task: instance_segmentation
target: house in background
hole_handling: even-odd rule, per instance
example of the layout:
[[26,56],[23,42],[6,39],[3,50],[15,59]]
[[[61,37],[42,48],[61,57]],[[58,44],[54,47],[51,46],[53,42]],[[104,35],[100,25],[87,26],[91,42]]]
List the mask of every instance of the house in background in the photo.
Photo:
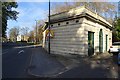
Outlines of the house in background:
[[[85,56],[91,56],[95,54],[96,53],[104,53],[108,51],[110,46],[112,45],[112,25],[106,20],[101,16],[97,14],[98,13],[92,11],[84,6],[76,8],[75,8],[68,11],[63,12],[56,14],[54,14],[50,16],[50,29],[54,31],[54,37],[52,38],[50,38],[50,49],[51,53],[56,54],[77,54]],[[46,34],[46,29],[43,34],[43,46],[47,51],[48,49],[48,42]]]
[[23,35],[18,35],[17,37],[17,41],[28,41],[28,38],[30,37]]

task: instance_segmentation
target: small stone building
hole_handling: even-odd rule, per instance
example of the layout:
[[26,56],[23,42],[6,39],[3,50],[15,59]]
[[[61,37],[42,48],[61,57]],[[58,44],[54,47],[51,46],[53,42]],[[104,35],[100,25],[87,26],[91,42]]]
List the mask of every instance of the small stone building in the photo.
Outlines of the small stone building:
[[17,41],[28,41],[28,38],[30,37],[23,35],[18,35],[17,37]]
[[[105,54],[109,49],[109,48],[112,44],[112,33],[111,28],[112,30],[112,25],[101,16],[94,12],[84,6],[76,8],[75,8],[68,11],[63,12],[56,14],[51,15],[50,18],[50,29],[54,31],[54,37],[52,38],[50,38],[50,49],[51,53],[56,54],[74,54],[85,55],[90,56],[95,54],[96,53],[101,53]],[[48,50],[48,41],[45,33],[46,29],[43,34],[44,38],[43,43],[45,49]]]

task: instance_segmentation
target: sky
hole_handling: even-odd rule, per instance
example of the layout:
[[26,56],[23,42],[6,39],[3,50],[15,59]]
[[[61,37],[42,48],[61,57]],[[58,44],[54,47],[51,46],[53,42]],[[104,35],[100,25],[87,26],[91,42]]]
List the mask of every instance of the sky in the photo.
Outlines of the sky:
[[12,20],[8,20],[8,24],[7,28],[8,26],[7,32],[7,36],[9,31],[9,30],[14,27],[29,27],[29,30],[32,30],[34,28],[32,27],[36,25],[36,21],[34,20],[41,20],[47,18],[48,10],[49,9],[48,6],[48,2],[18,2],[18,7],[16,9],[12,9],[18,11],[19,12],[18,16],[17,21]]
[[[35,20],[42,20],[47,18],[49,6],[48,4],[48,0],[34,0],[34,3],[33,1],[32,3],[33,0],[17,0],[18,6],[18,8],[12,10],[15,10],[19,12],[18,16],[17,21],[12,20],[8,20],[8,21],[7,25],[8,23],[7,29],[8,27],[7,31],[7,35],[8,37],[9,30],[14,27],[21,27],[19,28],[25,27],[29,27],[29,31],[34,29],[34,27],[36,24]],[[108,0],[106,1],[118,2],[119,0],[114,1],[116,0]],[[61,1],[62,2],[67,1],[71,1],[69,0],[59,0],[59,2]],[[56,1],[57,3],[58,0],[51,0],[51,2],[55,2]]]

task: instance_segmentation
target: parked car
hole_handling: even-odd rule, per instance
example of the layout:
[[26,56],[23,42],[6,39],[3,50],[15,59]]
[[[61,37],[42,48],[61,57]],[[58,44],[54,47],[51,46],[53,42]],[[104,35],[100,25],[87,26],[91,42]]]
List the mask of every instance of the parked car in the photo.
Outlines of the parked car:
[[118,55],[120,48],[120,42],[115,42],[111,45],[113,46],[110,46],[109,53],[117,54]]

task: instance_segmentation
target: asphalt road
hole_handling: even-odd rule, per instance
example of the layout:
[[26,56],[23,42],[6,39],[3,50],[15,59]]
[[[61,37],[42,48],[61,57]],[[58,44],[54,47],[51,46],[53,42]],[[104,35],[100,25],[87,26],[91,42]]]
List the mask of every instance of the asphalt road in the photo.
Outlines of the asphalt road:
[[21,47],[24,45],[16,45],[19,47],[13,48],[16,46],[14,45],[11,46],[11,44],[8,45],[11,47],[7,47],[7,44],[3,46],[2,53],[2,76],[3,80],[5,78],[29,78],[30,77],[27,72],[27,71],[29,64],[30,59],[32,52],[31,54],[31,49],[28,47]]
[[[2,54],[1,53],[0,55],[2,55],[2,76],[3,80],[5,78],[32,78],[32,76],[28,75],[27,69],[28,69],[30,58],[31,60],[31,54],[36,52],[32,50],[36,50],[35,49],[34,45],[33,47],[23,47],[27,45],[23,44],[19,45],[12,45],[12,43],[10,43],[7,47],[7,45],[3,47]],[[119,73],[119,69],[117,65],[115,65],[114,61],[113,63],[111,58],[111,60],[99,61],[95,62],[97,61],[93,61],[85,60],[87,61],[82,61],[82,58],[78,64],[80,65],[67,71],[62,74],[58,75],[57,78],[76,78],[83,77],[83,78],[87,77],[91,78],[92,77],[103,78],[107,77],[112,78],[110,77],[114,78],[118,78],[120,74]],[[116,57],[115,58],[116,60]]]

